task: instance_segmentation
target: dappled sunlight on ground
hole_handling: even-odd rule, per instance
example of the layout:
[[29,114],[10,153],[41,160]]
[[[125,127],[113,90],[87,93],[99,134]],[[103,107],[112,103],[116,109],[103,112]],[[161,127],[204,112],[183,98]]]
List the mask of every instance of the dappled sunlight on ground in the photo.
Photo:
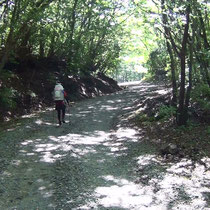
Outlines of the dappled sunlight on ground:
[[[20,148],[23,154],[27,155],[35,155],[39,154],[40,160],[48,163],[52,163],[70,153],[72,153],[71,155],[76,157],[80,157],[89,153],[94,153],[95,150],[94,147],[102,145],[109,149],[111,155],[112,153],[119,151],[126,151],[127,147],[123,145],[129,138],[131,142],[135,142],[139,140],[136,136],[136,131],[129,128],[120,129],[115,133],[115,141],[110,141],[109,139],[111,133],[102,131],[86,132],[82,134],[78,134],[70,133],[65,135],[57,136],[48,136],[46,140],[41,138],[30,140],[26,140],[21,143],[22,147]],[[29,150],[27,149],[29,148],[33,149],[29,152],[24,152]],[[62,155],[58,155],[57,153],[62,153]],[[121,155],[119,154],[115,154],[116,156]]]
[[117,141],[121,141],[119,140],[123,139],[125,140],[129,138],[130,140],[134,142],[137,141],[138,141],[138,139],[136,135],[137,133],[137,131],[131,128],[119,128],[116,133]]
[[53,123],[46,122],[42,120],[39,119],[34,122],[38,125],[53,125]]
[[32,118],[36,116],[36,114],[34,113],[30,114],[27,114],[22,116],[21,118]]
[[[197,164],[194,169],[191,160],[183,159],[179,162],[167,162],[157,156],[155,146],[147,142],[142,131],[133,129],[126,125],[127,118],[122,116],[133,109],[133,104],[136,103],[152,90],[154,94],[163,94],[155,85],[148,85],[143,83],[138,86],[133,86],[121,92],[81,102],[70,108],[66,115],[66,123],[57,128],[56,112],[51,108],[37,115],[27,116],[13,128],[9,128],[5,140],[5,152],[2,148],[1,154],[7,155],[7,160],[0,159],[0,164],[4,161],[5,167],[1,173],[0,186],[0,209],[72,209],[76,210],[91,209],[105,210],[110,209],[158,210],[179,209],[209,209],[207,200],[210,196],[209,184],[210,180],[210,172],[205,170],[204,166]],[[8,145],[14,150],[13,154],[7,154]],[[210,165],[209,157],[203,160]]]
[[169,90],[159,90],[155,91],[155,92],[160,95],[164,95],[170,92]]
[[164,164],[154,155],[147,154],[138,158],[138,163],[142,172],[139,176],[141,179],[138,183],[129,180],[132,178],[126,179],[121,176],[116,177],[112,175],[102,176],[107,186],[100,186],[96,188],[94,193],[97,198],[97,203],[90,203],[83,208],[87,210],[89,206],[98,209],[114,209],[112,208],[121,209],[193,209],[209,209],[208,204],[204,198],[210,194],[209,184],[202,180],[210,180],[210,175],[209,171],[205,171],[203,166],[198,165],[193,171],[191,167],[183,170],[187,174],[183,175],[180,167],[191,164],[189,160],[182,160],[181,163],[168,164]]
[[208,182],[210,181],[210,172],[205,170],[204,166],[197,164],[195,168],[193,166],[192,161],[186,159],[182,159],[181,161],[176,163],[170,162],[165,162],[157,157],[153,155],[147,155],[145,156],[139,156],[138,161],[139,168],[137,173],[139,176],[139,181],[137,182],[144,184],[144,187],[148,186],[152,189],[153,193],[152,192],[156,204],[160,204],[164,205],[168,209],[203,209],[203,208],[207,209],[208,204],[205,200],[205,194],[209,195],[210,191]]
[[[22,147],[19,149],[21,150],[23,155],[35,155],[40,157],[40,161],[43,161],[47,163],[52,163],[67,155],[71,155],[80,158],[80,157],[89,153],[94,153],[95,149],[91,146],[103,145],[104,141],[108,138],[109,134],[107,131],[107,133],[103,131],[95,131],[93,132],[85,132],[82,134],[78,134],[70,133],[65,135],[55,136],[48,136],[48,137],[44,139],[40,138],[31,140],[26,140],[21,143]],[[30,151],[29,153],[29,149],[30,147]],[[104,146],[106,146],[105,143]]]
[[109,186],[111,187],[100,187],[96,188],[95,192],[99,202],[98,203],[104,207],[108,208],[113,207],[132,209],[134,208],[136,209],[142,207],[150,206],[153,200],[149,193],[148,189],[143,189],[141,186],[127,180],[123,179],[115,178],[111,176],[107,176],[109,177],[104,177],[105,181],[111,181],[115,183],[116,184]]

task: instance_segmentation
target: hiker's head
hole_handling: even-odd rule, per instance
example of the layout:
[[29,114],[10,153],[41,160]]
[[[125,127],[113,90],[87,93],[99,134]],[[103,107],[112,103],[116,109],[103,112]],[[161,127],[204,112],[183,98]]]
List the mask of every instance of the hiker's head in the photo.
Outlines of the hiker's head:
[[61,84],[60,80],[56,79],[56,85],[60,84],[61,86]]
[[58,83],[56,80],[55,89],[64,90],[63,86],[62,86],[61,82],[58,81]]
[[56,76],[55,79],[55,85],[60,84],[61,84],[60,80],[58,76]]

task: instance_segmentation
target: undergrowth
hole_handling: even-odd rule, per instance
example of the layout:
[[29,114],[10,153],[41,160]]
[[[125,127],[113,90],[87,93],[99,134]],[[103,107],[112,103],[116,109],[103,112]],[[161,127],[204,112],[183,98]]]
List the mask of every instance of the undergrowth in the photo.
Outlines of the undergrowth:
[[[199,151],[198,154],[199,159],[204,156],[210,156],[210,144],[209,140],[210,134],[210,126],[206,123],[201,122],[189,119],[187,126],[177,126],[176,121],[176,108],[169,106],[165,105],[161,105],[156,109],[154,107],[150,107],[150,112],[148,109],[144,109],[139,113],[135,117],[134,121],[137,126],[146,131],[146,135],[148,136],[150,141],[158,145],[167,145],[172,143],[176,145],[181,148],[186,148],[187,154],[191,154],[195,151]],[[155,112],[151,117],[151,110],[156,110],[156,114]],[[153,106],[157,106],[158,102],[154,103],[153,102]],[[144,104],[145,108],[149,104]]]

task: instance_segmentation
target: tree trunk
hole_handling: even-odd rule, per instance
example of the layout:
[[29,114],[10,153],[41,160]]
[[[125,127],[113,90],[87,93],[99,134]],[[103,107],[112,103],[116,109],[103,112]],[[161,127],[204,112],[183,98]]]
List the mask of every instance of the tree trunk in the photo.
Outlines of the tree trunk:
[[42,36],[39,41],[39,57],[42,58],[44,57],[45,53],[44,49],[45,45],[45,43],[42,38]]
[[48,53],[47,57],[48,56],[49,57],[53,57],[55,54],[55,34],[53,34],[51,38],[50,47]]
[[[172,45],[173,48],[175,52],[179,57],[179,53],[174,41],[171,35],[170,31],[168,27],[168,20],[167,16],[165,12],[166,11],[165,4],[165,0],[162,0],[161,3],[162,15],[162,19],[164,27],[164,31],[165,31],[164,35],[166,40],[168,53],[169,53],[171,65],[171,72],[172,76],[171,80],[172,84],[172,106],[177,106],[177,87],[176,80],[175,67],[175,63],[173,54],[171,46]],[[169,40],[171,43],[171,45],[170,46]]]
[[73,38],[75,29],[76,19],[76,10],[78,2],[78,0],[74,0],[73,8],[72,9],[72,13],[70,21],[70,36],[68,38],[69,45],[70,47],[68,59],[69,59],[69,63],[71,63],[73,58],[73,51],[72,53],[73,45],[72,47],[73,43]]
[[180,84],[179,99],[179,104],[177,116],[177,124],[180,125],[186,125],[186,123],[185,118],[186,120],[185,112],[185,108],[184,104],[185,98],[185,75],[186,77],[185,72],[185,61],[186,55],[184,54],[186,53],[182,54],[180,60],[181,58],[181,80]]
[[[185,110],[188,111],[189,104],[190,100],[190,96],[192,87],[192,79],[193,63],[193,50],[192,43],[190,43],[189,46],[190,57],[189,58],[189,83],[186,94],[185,106]],[[188,121],[188,116],[186,116],[186,117]]]
[[2,71],[4,67],[8,60],[11,50],[13,46],[13,40],[14,28],[17,20],[16,20],[18,5],[19,4],[15,3],[13,13],[12,11],[12,16],[10,26],[10,30],[6,41],[5,46],[2,57],[1,56],[0,67],[0,72]]
[[[199,17],[200,24],[202,32],[202,33],[201,37],[203,38],[204,46],[204,48],[207,50],[205,51],[209,51],[210,47],[210,45],[208,41],[205,25],[202,15],[200,10],[199,9],[197,10]],[[209,86],[210,88],[210,76],[208,71],[209,65],[209,60],[207,59],[206,58],[203,62],[204,69],[204,73],[207,83]]]
[[185,82],[186,78],[185,66],[187,49],[186,48],[187,44],[189,27],[190,19],[190,4],[188,4],[188,6],[186,10],[186,23],[185,25],[183,38],[182,42],[182,46],[180,55],[181,71],[181,78],[179,96],[179,105],[177,115],[177,124],[181,126],[182,125],[186,125],[187,123],[187,115],[188,115],[185,104],[184,105],[185,99]]
[[167,46],[168,52],[170,56],[171,66],[171,74],[172,90],[172,106],[176,107],[177,105],[177,89],[176,78],[175,67],[175,63],[173,53],[169,42],[167,40]]

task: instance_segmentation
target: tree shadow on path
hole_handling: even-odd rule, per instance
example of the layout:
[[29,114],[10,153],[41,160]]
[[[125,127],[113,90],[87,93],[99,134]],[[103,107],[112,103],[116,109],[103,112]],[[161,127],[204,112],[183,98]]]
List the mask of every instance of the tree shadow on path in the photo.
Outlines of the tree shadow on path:
[[[143,99],[154,92],[159,87],[146,85],[142,84],[117,93],[79,102],[67,113],[67,123],[56,129],[55,115],[53,120],[53,110],[50,109],[43,113],[26,120],[14,128],[9,129],[3,136],[2,144],[5,148],[4,157],[8,162],[2,170],[0,193],[0,209],[104,209],[171,209],[173,199],[166,199],[168,191],[161,191],[157,181],[163,180],[164,174],[169,166],[163,165],[156,159],[156,148],[145,141],[143,132],[118,124],[119,117],[132,110],[137,100]],[[149,177],[146,175],[143,183],[142,179],[138,181],[139,174],[135,170],[140,164],[143,176],[149,173]],[[8,159],[6,151],[12,148],[16,152]],[[11,145],[6,147],[7,140],[10,139]],[[169,196],[175,196],[174,191]],[[161,192],[157,196],[156,192]],[[70,118],[70,125],[68,122]]]

